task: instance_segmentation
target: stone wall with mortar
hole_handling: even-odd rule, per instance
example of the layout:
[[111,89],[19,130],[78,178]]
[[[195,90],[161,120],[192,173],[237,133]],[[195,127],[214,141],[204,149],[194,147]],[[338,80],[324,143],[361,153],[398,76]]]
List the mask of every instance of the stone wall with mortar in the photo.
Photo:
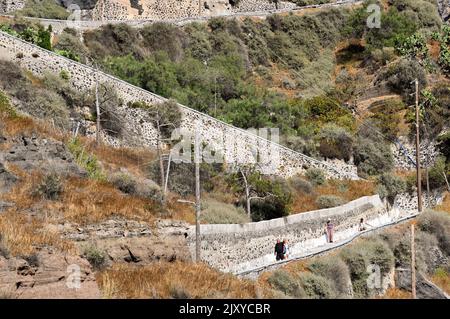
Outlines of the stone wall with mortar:
[[0,13],[9,13],[18,10],[23,9],[26,3],[26,0],[0,0]]
[[[342,206],[292,215],[287,217],[245,224],[201,225],[201,254],[202,260],[214,267],[223,271],[237,273],[257,268],[275,262],[273,251],[276,239],[288,239],[291,257],[302,254],[305,250],[326,245],[326,241],[324,233],[326,220],[330,218],[335,226],[335,242],[344,239],[358,232],[358,224],[361,217],[373,227],[384,225],[401,217],[401,211],[396,209],[393,213],[388,211],[378,195],[359,198]],[[193,255],[195,248],[195,226],[191,226],[188,238],[188,242]]]
[[[161,103],[167,99],[129,84],[123,81],[79,63],[73,61],[4,33],[0,31],[0,58],[11,60],[26,69],[37,75],[42,75],[46,72],[58,74],[63,70],[68,72],[73,88],[81,91],[91,89],[95,84],[97,76],[100,83],[105,83],[116,90],[124,103],[116,110],[125,120],[123,129],[126,133],[123,139],[117,139],[105,134],[106,142],[114,146],[130,146],[155,145],[156,133],[143,110],[128,108],[126,102],[143,101],[150,103]],[[285,177],[292,176],[299,173],[304,173],[307,168],[314,167],[323,169],[328,177],[344,179],[357,179],[356,167],[340,161],[327,162],[319,161],[294,151],[244,130],[237,128],[182,105],[178,105],[183,114],[181,128],[190,132],[199,131],[202,142],[213,147],[224,156],[226,163],[234,164],[255,162],[254,150],[259,150],[261,169],[264,173],[271,173]]]
[[[416,154],[415,145],[408,141],[407,137],[400,137],[398,143],[391,145],[391,149],[393,154],[395,167],[406,170],[411,170],[415,169]],[[440,153],[436,146],[436,142],[424,140],[420,144],[420,158],[421,166],[424,167],[426,166],[431,167],[434,163]]]
[[[122,21],[129,20],[153,19],[162,20],[166,20],[201,16],[224,15],[240,12],[252,12],[274,10],[276,5],[266,0],[241,0],[238,6],[232,6],[228,0],[203,0],[199,6],[199,0],[138,0],[131,6],[129,0],[105,0],[103,1],[98,1],[96,6],[92,11],[92,16],[93,20],[118,20]],[[280,9],[295,8],[296,4],[281,1],[278,7]]]

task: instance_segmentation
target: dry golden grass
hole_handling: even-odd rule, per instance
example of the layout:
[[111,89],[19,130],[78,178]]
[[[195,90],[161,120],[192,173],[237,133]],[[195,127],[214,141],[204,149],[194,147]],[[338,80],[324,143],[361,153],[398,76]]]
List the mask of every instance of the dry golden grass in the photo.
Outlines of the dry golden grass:
[[[182,203],[178,202],[179,197],[169,194],[167,199],[167,203],[168,217],[177,220],[182,220],[187,222],[191,224],[195,224],[195,213],[194,206],[186,203]],[[195,201],[195,198],[189,198],[186,200]]]
[[132,174],[146,178],[148,173],[151,162],[156,160],[156,153],[150,149],[144,148],[134,148],[120,147],[116,148],[105,145],[96,146],[95,141],[85,137],[81,137],[80,140],[85,147],[87,152],[93,154],[101,161],[104,166],[104,168],[110,171],[115,171],[121,168],[125,168]]
[[137,267],[123,264],[114,266],[110,269],[104,271],[97,274],[97,281],[105,298],[172,298],[185,295],[191,298],[255,298],[262,297],[263,292],[259,286],[253,281],[240,279],[230,274],[225,274],[211,268],[204,264],[199,264],[180,262],[169,263],[165,262],[159,262],[145,267]]
[[412,299],[412,295],[410,292],[397,288],[388,288],[385,294],[377,299]]
[[108,183],[88,179],[84,179],[73,177],[69,177],[64,184],[64,190],[60,199],[56,201],[46,201],[45,208],[58,217],[81,224],[86,224],[97,223],[111,218],[115,216],[129,219],[145,221],[150,223],[154,218],[157,204],[150,200],[132,196],[125,195]]
[[432,282],[442,289],[448,294],[450,294],[450,274],[446,272],[441,269],[438,269],[432,277],[430,278]]
[[2,236],[2,242],[13,256],[22,255],[26,256],[34,253],[37,247],[47,246],[51,246],[65,252],[76,252],[76,248],[71,242],[61,239],[59,235],[46,229],[43,223],[35,219],[29,218],[16,210],[10,210],[0,216],[0,232]]
[[450,214],[450,192],[446,192],[444,195],[444,199],[442,203],[435,208],[435,210],[440,211],[446,212]]
[[291,207],[291,213],[297,213],[320,209],[316,203],[317,197],[323,195],[334,195],[339,196],[348,201],[354,200],[360,197],[367,196],[375,194],[375,182],[368,180],[364,180],[352,181],[348,180],[344,181],[336,180],[328,180],[326,184],[315,188],[314,192],[310,194],[307,194],[299,192],[294,195],[294,201]]
[[59,141],[64,141],[67,136],[47,122],[42,121],[30,118],[25,116],[11,117],[6,115],[2,113],[0,116],[0,121],[2,125],[2,134],[12,137],[19,135],[28,135],[35,134],[39,136],[47,138],[51,137]]
[[42,178],[42,174],[38,172],[25,173],[19,169],[15,168],[15,172],[20,176],[21,180],[9,193],[1,196],[4,200],[16,203],[16,209],[21,211],[32,208],[36,208],[46,213],[46,217],[51,221],[56,221],[65,220],[75,222],[83,225],[100,222],[115,216],[136,220],[150,222],[154,220],[157,209],[157,204],[151,200],[123,194],[110,184],[90,179],[84,179],[76,177],[70,177],[63,181],[63,192],[58,200],[46,200],[39,197],[31,196],[35,188],[40,182]]

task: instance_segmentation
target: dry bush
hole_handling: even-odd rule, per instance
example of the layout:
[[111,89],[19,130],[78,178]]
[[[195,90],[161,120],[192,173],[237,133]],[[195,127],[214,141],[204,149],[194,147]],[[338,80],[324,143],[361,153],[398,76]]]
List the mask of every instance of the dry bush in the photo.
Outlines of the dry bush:
[[239,207],[239,208],[231,204],[226,204],[210,198],[206,198],[202,203],[202,213],[201,217],[202,221],[212,224],[241,224],[250,222],[250,219],[247,215],[243,208]]
[[343,205],[345,201],[342,197],[334,195],[322,195],[318,197],[317,196],[316,202],[319,208],[322,209],[335,207]]
[[119,264],[115,265],[111,268],[97,274],[97,280],[105,298],[178,298],[182,296],[193,298],[258,298],[260,293],[257,284],[249,280],[241,280],[230,274],[225,274],[210,268],[204,264],[198,264],[179,262],[169,263],[163,262],[159,262],[148,266],[142,267],[134,267],[129,265]]

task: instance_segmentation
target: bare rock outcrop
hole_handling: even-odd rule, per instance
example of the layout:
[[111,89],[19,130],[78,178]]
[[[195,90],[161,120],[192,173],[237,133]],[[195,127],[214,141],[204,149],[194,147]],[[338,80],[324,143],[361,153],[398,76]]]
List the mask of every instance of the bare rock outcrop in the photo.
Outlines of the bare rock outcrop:
[[35,255],[20,257],[0,256],[0,293],[6,297],[15,298],[43,298],[58,299],[62,298],[66,299],[77,298],[101,298],[100,292],[90,265],[86,260],[78,256],[64,254],[60,252],[55,251],[50,248],[44,248]]
[[[87,176],[86,172],[77,165],[72,155],[68,150],[64,143],[50,138],[40,138],[33,134],[31,135],[22,135],[10,138],[3,138],[1,142],[5,143],[9,146],[0,152],[1,161],[16,165],[25,171],[29,171],[37,169],[44,171],[53,170],[59,174],[66,175]],[[12,181],[14,179],[10,176],[5,176],[2,180],[6,180]],[[3,164],[0,168],[0,175],[4,174],[2,170]]]

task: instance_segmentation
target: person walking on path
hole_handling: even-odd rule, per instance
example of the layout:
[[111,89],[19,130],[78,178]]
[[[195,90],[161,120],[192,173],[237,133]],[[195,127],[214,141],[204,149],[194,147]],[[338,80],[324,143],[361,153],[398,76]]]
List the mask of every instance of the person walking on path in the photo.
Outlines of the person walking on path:
[[284,243],[279,240],[281,239],[277,239],[277,242],[275,246],[274,253],[277,261],[284,259]]
[[287,239],[284,239],[283,242],[283,259],[288,259],[290,253]]
[[373,226],[372,226],[368,223],[364,221],[364,218],[361,218],[359,223],[358,230],[361,231],[359,232],[364,231],[368,229],[368,227],[372,227],[373,229]]
[[329,218],[326,223],[326,230],[327,239],[328,243],[333,243],[334,227],[334,226]]

